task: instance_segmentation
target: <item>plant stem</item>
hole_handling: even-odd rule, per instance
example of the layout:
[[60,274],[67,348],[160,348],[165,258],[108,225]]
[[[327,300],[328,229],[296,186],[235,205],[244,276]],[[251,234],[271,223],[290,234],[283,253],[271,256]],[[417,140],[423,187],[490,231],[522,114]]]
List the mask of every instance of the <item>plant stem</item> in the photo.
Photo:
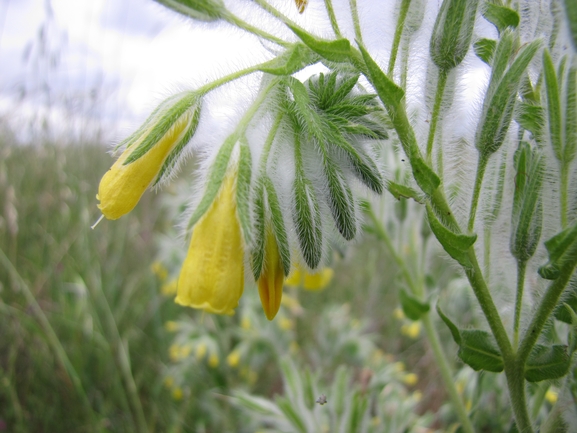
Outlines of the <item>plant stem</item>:
[[399,46],[401,40],[402,32],[404,28],[404,25],[411,1],[412,0],[403,0],[401,4],[400,10],[399,17],[397,21],[393,43],[391,51],[391,55],[387,72],[387,73],[391,78],[393,73]]
[[488,160],[488,157],[480,153],[478,161],[477,171],[473,193],[470,211],[468,223],[468,228],[469,234],[473,232],[474,228],[476,213],[479,197],[484,175]]
[[536,392],[534,396],[533,405],[531,412],[531,420],[536,421],[538,416],[547,392],[550,386],[550,382],[544,381],[539,384],[539,387]]
[[561,164],[561,180],[560,191],[561,213],[561,229],[566,228],[568,223],[568,193],[569,171],[569,164],[563,161]]
[[334,32],[337,37],[338,38],[342,38],[342,34],[340,31],[332,3],[332,0],[325,0],[325,6]]
[[233,25],[254,35],[261,38],[268,40],[281,46],[286,47],[290,45],[290,43],[248,23],[235,15],[229,12],[223,17],[227,22]]
[[441,374],[446,390],[457,413],[458,417],[461,422],[461,430],[468,433],[474,433],[474,429],[470,420],[463,402],[456,389],[453,377],[438,335],[431,319],[430,313],[425,313],[421,318],[423,326],[436,361],[436,364]]
[[559,277],[553,281],[547,289],[529,325],[525,331],[519,345],[518,356],[519,362],[525,363],[534,345],[539,337],[546,322],[556,306],[562,293],[570,279],[577,264],[577,246],[574,242],[571,247],[571,251],[567,251],[565,255],[567,258],[564,262],[560,270]]
[[[429,313],[425,313],[421,318],[430,345],[447,392],[461,422],[463,431],[470,433],[475,433],[469,418],[468,419],[467,411],[455,387],[455,385],[445,353],[441,345],[437,331],[433,324]],[[384,242],[389,252],[398,266],[412,293],[422,299],[425,297],[425,290],[424,285],[417,285],[413,279],[405,261],[398,253],[382,223],[375,214],[370,205],[365,209],[376,231],[377,237]]]
[[428,138],[427,143],[427,150],[426,155],[428,163],[431,164],[433,147],[437,125],[440,114],[440,109],[448,76],[448,72],[442,69],[439,72],[439,74],[435,98]]
[[208,83],[202,86],[194,92],[200,95],[204,95],[217,88],[223,85],[247,75],[258,71],[262,66],[269,62],[265,62],[235,72]]
[[515,419],[517,429],[519,433],[532,433],[533,431],[532,425],[528,413],[525,392],[524,363],[517,359],[505,361],[504,368],[508,386],[510,401]]
[[513,333],[513,347],[517,349],[519,337],[519,329],[522,306],[526,268],[527,262],[524,260],[518,260],[517,263],[517,284],[515,306],[514,320]]
[[359,17],[358,13],[357,4],[356,0],[349,0],[350,9],[351,9],[352,18],[354,26],[355,36],[356,40],[360,43],[362,43],[362,34]]

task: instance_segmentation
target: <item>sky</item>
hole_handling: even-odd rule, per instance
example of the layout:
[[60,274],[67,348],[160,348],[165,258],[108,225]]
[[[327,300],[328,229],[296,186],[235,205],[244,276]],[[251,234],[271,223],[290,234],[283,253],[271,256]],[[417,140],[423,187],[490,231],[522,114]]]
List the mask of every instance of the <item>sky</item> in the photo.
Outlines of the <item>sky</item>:
[[[226,40],[226,33],[185,19],[151,0],[0,0],[0,120],[8,121],[20,130],[42,128],[43,121],[57,133],[91,134],[98,128],[108,139],[111,135],[124,133],[144,119],[157,103],[176,89],[186,88],[205,77],[215,75],[213,61],[205,61],[218,52],[229,52],[232,57],[241,54],[242,37]],[[30,134],[22,133],[22,139],[28,139]]]

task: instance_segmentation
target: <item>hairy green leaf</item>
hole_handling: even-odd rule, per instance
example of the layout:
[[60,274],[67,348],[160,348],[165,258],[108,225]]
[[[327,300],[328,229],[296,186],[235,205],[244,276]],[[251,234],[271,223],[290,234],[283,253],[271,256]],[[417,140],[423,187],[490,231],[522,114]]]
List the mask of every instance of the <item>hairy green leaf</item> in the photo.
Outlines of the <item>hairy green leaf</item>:
[[260,68],[261,71],[269,74],[283,76],[291,75],[312,64],[318,60],[318,56],[305,45],[300,43],[296,43],[292,45],[280,55],[264,64]]
[[400,103],[404,96],[404,90],[393,82],[381,69],[362,45],[358,45],[361,52],[370,77],[369,77],[382,102],[386,105],[397,107]]
[[255,281],[258,281],[261,275],[264,263],[265,247],[265,215],[264,192],[263,179],[258,179],[254,193],[254,216],[253,239],[253,245],[251,253],[251,267]]
[[339,168],[325,151],[323,157],[323,165],[324,171],[327,181],[329,196],[329,207],[337,228],[343,237],[347,240],[351,240],[355,237],[356,231],[356,221],[354,200],[352,192],[345,177]]
[[486,2],[484,6],[483,15],[488,21],[495,25],[500,32],[502,32],[509,27],[513,28],[517,28],[520,22],[520,16],[516,11],[507,7],[495,4],[496,3]]
[[423,204],[424,200],[420,193],[419,193],[412,188],[392,181],[387,181],[386,186],[387,190],[398,200],[402,198],[411,198],[418,203]]
[[577,221],[572,226],[568,227],[545,242],[545,246],[549,255],[549,260],[547,264],[539,268],[539,275],[543,278],[553,280],[558,278],[560,270],[565,262],[573,257],[577,252]]
[[288,276],[290,272],[291,262],[291,257],[287,234],[283,214],[277,194],[271,179],[267,177],[265,179],[265,185],[273,230],[282,264],[284,275]]
[[542,106],[524,102],[520,102],[517,107],[515,117],[515,119],[520,126],[530,132],[534,137],[536,142],[541,143],[543,139],[544,119],[545,114]]
[[567,374],[570,364],[570,358],[567,352],[567,346],[559,345],[547,346],[538,344],[534,346],[530,354],[525,367],[525,379],[530,382],[536,382],[561,378]]
[[495,343],[494,337],[488,332],[480,330],[460,330],[461,342],[458,356],[468,365],[477,371],[482,370],[493,372],[501,372],[504,366],[502,357]]
[[438,304],[437,304],[436,308],[437,312],[445,324],[446,324],[450,331],[454,340],[457,345],[461,346],[462,341],[461,336],[461,334],[457,326],[443,313]]
[[563,158],[562,116],[559,85],[555,68],[548,49],[545,49],[543,53],[543,70],[544,80],[547,98],[547,109],[549,129],[549,134],[555,157],[561,162]]
[[407,292],[406,290],[402,289],[399,292],[399,297],[404,314],[410,319],[415,321],[420,319],[422,315],[427,313],[430,309],[430,304],[423,302]]
[[310,182],[301,171],[297,169],[293,187],[294,194],[293,199],[294,204],[293,209],[293,218],[296,229],[300,247],[304,260],[310,268],[315,269],[319,264],[322,254],[322,226],[320,209],[313,185]]
[[244,136],[240,141],[240,157],[239,161],[236,191],[237,211],[245,242],[249,246],[251,243],[251,230],[252,232],[250,209],[250,192],[252,169],[252,160],[250,148]]
[[290,24],[286,24],[310,49],[329,61],[338,62],[347,62],[350,57],[351,48],[348,39],[325,40],[312,35],[300,28]]
[[487,64],[490,65],[493,59],[497,43],[495,40],[483,38],[475,42],[474,47],[475,54],[483,61]]

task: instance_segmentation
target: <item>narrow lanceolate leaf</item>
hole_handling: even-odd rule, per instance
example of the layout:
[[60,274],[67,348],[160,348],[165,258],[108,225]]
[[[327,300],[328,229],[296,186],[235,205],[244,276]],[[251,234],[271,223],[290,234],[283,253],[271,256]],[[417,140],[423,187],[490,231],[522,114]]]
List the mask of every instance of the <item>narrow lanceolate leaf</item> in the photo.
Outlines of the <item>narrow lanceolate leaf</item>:
[[252,168],[252,161],[250,148],[245,137],[240,142],[240,154],[238,170],[236,193],[237,205],[237,211],[243,234],[246,245],[251,245],[251,232],[252,228],[250,210],[250,192]]
[[565,262],[573,257],[577,252],[577,221],[573,225],[567,228],[544,243],[549,255],[549,260],[547,264],[539,268],[538,272],[542,278],[553,280],[558,278],[560,270]]
[[303,42],[313,51],[329,61],[340,62],[345,62],[349,60],[351,51],[350,43],[347,39],[325,40],[312,35],[301,28],[288,24],[287,25],[296,35]]
[[352,401],[352,409],[349,416],[347,432],[355,432],[362,431],[363,423],[363,419],[367,409],[368,401],[366,394],[364,392],[356,391],[353,396]]
[[548,49],[545,49],[543,55],[543,66],[544,80],[547,98],[547,106],[549,129],[549,134],[555,157],[561,162],[563,158],[562,118],[560,96],[558,80],[554,65]]
[[264,183],[263,179],[258,179],[257,182],[254,194],[254,224],[252,232],[253,234],[253,245],[251,253],[251,267],[255,281],[258,281],[261,275],[264,263],[265,247],[265,211],[264,188]]
[[440,184],[440,178],[436,174],[424,160],[420,154],[414,154],[410,156],[412,169],[415,180],[424,193],[431,196]]
[[155,0],[158,2],[175,11],[191,18],[202,21],[214,21],[224,17],[226,15],[227,11],[222,0]]
[[286,81],[294,99],[294,104],[289,105],[293,111],[292,115],[299,122],[302,129],[307,132],[307,137],[313,137],[320,141],[324,141],[325,140],[322,121],[320,117],[313,107],[307,90],[303,83],[293,77],[287,77]]
[[306,423],[302,417],[302,411],[294,406],[291,400],[285,397],[277,395],[276,398],[276,403],[292,426],[296,432],[307,433]]
[[568,22],[571,35],[571,40],[573,44],[573,48],[577,53],[577,3],[573,0],[563,0],[564,5],[566,13],[565,15]]
[[541,188],[544,174],[542,158],[538,150],[532,149],[528,143],[522,141],[514,157],[514,164],[516,172],[515,181],[515,189],[513,201],[512,222],[510,249],[513,256],[520,262],[526,262],[532,257],[536,250],[541,234],[543,216],[541,194]]
[[488,2],[486,2],[484,6],[483,15],[487,20],[496,26],[500,33],[506,30],[508,27],[513,28],[517,28],[520,22],[520,15],[514,10],[503,6]]
[[[540,41],[534,41],[524,47],[504,74],[497,86],[488,85],[496,90],[492,92],[488,92],[484,102],[483,111],[476,134],[476,146],[480,153],[486,157],[488,157],[499,149],[504,140],[513,116],[514,108],[520,83],[527,67],[540,45]],[[495,78],[494,74],[491,79]]]
[[468,51],[471,42],[478,3],[478,0],[444,0],[437,16],[430,42],[430,54],[433,61],[438,68],[442,70],[447,71],[455,67],[461,63]]
[[462,341],[460,331],[456,325],[443,313],[438,304],[437,304],[436,308],[437,312],[443,321],[447,326],[449,329],[456,344],[460,346]]
[[460,330],[461,342],[458,356],[468,365],[477,371],[482,370],[493,372],[501,372],[504,366],[502,357],[497,347],[493,336],[488,332],[480,330]]
[[265,179],[265,185],[272,226],[282,264],[284,275],[288,276],[290,272],[291,262],[291,257],[287,234],[282,210],[280,206],[279,199],[271,179],[267,177]]
[[296,229],[300,247],[304,260],[310,268],[315,269],[319,264],[322,254],[322,227],[320,210],[317,198],[313,186],[303,173],[297,169],[297,173],[295,177],[293,190],[294,194],[293,200],[294,204],[293,211],[293,218]]
[[542,143],[543,139],[544,119],[545,114],[542,106],[524,102],[520,102],[517,107],[515,117],[515,119],[522,128],[530,132],[538,143]]
[[487,64],[490,65],[493,59],[497,43],[496,41],[491,39],[484,38],[475,42],[474,47],[475,54],[482,60]]
[[200,218],[204,215],[214,200],[219,191],[224,179],[229,163],[233,148],[237,141],[237,136],[234,134],[227,138],[219,150],[214,162],[209,172],[207,184],[203,195],[198,205],[192,214],[189,221],[188,226],[189,229],[196,224]]
[[564,154],[564,161],[567,165],[574,159],[577,147],[577,68],[571,66],[567,74],[567,79],[565,89],[565,131]]
[[326,153],[323,156],[323,165],[324,171],[327,181],[329,196],[329,207],[337,228],[343,237],[347,240],[352,240],[356,233],[356,221],[354,200],[352,192],[345,177],[339,168]]
[[477,238],[477,234],[469,235],[455,233],[447,228],[439,221],[429,205],[427,205],[427,216],[431,229],[442,246],[448,254],[465,268],[470,268],[472,264],[469,258],[468,252],[469,248],[473,246]]
[[371,82],[375,88],[381,100],[385,106],[392,106],[396,108],[404,96],[404,90],[393,82],[381,69],[362,45],[360,45],[359,48],[368,71]]
[[170,176],[176,167],[178,159],[185,147],[194,135],[199,123],[201,111],[200,104],[192,115],[188,126],[179,142],[175,146],[173,150],[169,153],[158,174],[152,185],[155,186],[164,179]]
[[265,398],[250,395],[245,392],[236,390],[233,393],[233,401],[236,405],[241,406],[251,411],[261,414],[271,416],[278,416],[282,415],[282,413],[276,404]]
[[399,293],[399,297],[404,314],[410,319],[415,321],[420,319],[422,315],[426,313],[431,309],[429,304],[418,299],[410,294],[405,290],[401,289]]
[[530,354],[525,367],[525,379],[530,382],[537,382],[545,380],[551,380],[561,378],[567,374],[570,364],[570,358],[567,352],[567,346],[561,345],[546,346],[544,345],[535,345]]
[[305,45],[301,43],[296,43],[292,45],[280,55],[266,63],[260,67],[261,71],[269,74],[283,76],[288,76],[297,72],[318,60],[318,56]]
[[418,203],[422,204],[424,200],[421,194],[412,188],[392,181],[387,181],[386,186],[387,190],[398,200],[402,198],[411,198]]

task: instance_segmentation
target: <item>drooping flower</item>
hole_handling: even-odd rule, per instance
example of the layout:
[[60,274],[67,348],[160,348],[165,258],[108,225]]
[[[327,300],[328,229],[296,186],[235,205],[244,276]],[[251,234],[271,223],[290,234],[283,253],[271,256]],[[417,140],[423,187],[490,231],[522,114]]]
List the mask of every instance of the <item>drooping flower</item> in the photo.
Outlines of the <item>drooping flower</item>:
[[233,315],[244,289],[244,248],[240,224],[237,216],[236,193],[236,172],[228,174],[223,182],[220,193],[215,199],[211,206],[194,227],[187,256],[182,267],[178,282],[176,302],[181,305],[201,309],[213,313]]
[[200,113],[198,99],[193,93],[170,98],[161,105],[138,131],[126,140],[126,149],[102,178],[99,187],[97,198],[100,202],[98,207],[106,218],[112,220],[117,219],[131,211],[136,205],[146,189],[159,179],[159,174],[169,171],[174,167],[177,157],[194,133],[197,127]]
[[276,315],[280,307],[283,292],[284,274],[281,260],[276,240],[272,230],[269,229],[266,236],[265,257],[262,274],[258,280],[258,289],[263,309],[268,320],[272,320]]

